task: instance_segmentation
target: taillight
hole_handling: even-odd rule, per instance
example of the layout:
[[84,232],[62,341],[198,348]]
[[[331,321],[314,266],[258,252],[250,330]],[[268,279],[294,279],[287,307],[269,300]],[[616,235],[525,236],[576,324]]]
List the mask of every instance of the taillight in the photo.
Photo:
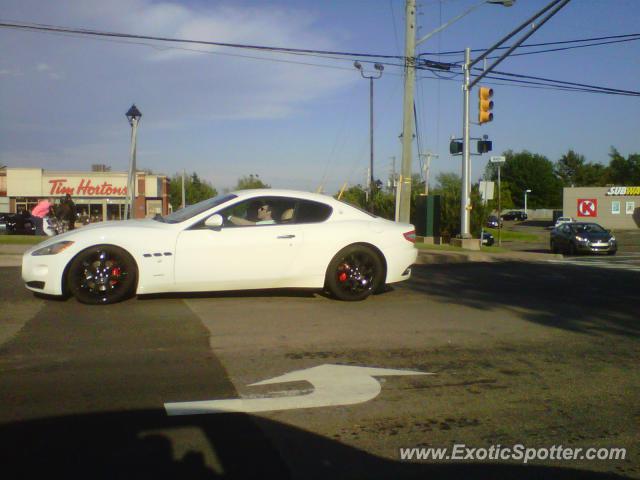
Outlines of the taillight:
[[416,239],[416,234],[415,230],[413,230],[403,233],[404,238],[408,241],[414,243],[415,243]]

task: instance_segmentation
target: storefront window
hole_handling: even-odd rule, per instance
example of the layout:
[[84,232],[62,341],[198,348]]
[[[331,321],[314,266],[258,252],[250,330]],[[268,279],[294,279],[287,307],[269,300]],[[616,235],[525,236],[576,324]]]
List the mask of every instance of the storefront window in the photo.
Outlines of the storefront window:
[[16,213],[23,211],[30,212],[37,204],[39,199],[35,197],[16,197]]
[[124,209],[125,205],[121,204],[107,204],[107,220],[109,221],[116,220],[120,220],[124,218]]

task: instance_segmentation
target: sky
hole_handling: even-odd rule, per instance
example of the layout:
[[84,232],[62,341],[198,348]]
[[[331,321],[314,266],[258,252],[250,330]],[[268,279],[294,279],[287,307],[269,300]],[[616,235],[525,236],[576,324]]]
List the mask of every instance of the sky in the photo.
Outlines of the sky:
[[[241,175],[256,174],[272,187],[337,192],[343,183],[364,183],[369,163],[369,84],[352,65],[358,59],[369,73],[374,71],[368,57],[355,55],[336,59],[209,46],[45,33],[0,27],[0,166],[89,171],[92,164],[102,163],[124,172],[129,162],[130,127],[124,114],[134,102],[143,114],[138,131],[137,166],[170,175],[185,169],[211,182],[220,191],[234,186]],[[131,0],[0,0],[0,20],[142,35],[239,44],[397,56],[404,55],[404,0],[196,0],[172,1]],[[480,83],[494,88],[494,122],[471,126],[471,137],[490,136],[496,156],[507,150],[535,152],[555,162],[571,148],[586,157],[586,161],[607,163],[612,145],[624,155],[640,151],[640,97],[540,89],[487,79]],[[496,69],[505,72],[634,91],[640,91],[640,40],[507,58]],[[449,139],[462,133],[462,78],[457,74],[419,70],[415,94],[420,151],[439,155],[431,161],[430,184],[440,172],[461,173],[460,158],[449,155]],[[488,48],[548,4],[549,0],[517,0],[513,7],[485,4],[417,47],[430,61],[461,62],[463,56],[438,53]],[[573,0],[525,43],[552,42],[639,33],[640,0]],[[401,162],[403,75],[400,60],[386,58],[383,76],[374,82],[375,154],[374,175],[384,181]],[[418,0],[418,39],[467,10],[480,0]],[[472,179],[479,179],[490,154],[472,158]],[[413,172],[420,172],[420,161],[414,144]],[[472,93],[471,116],[475,120],[477,99]]]

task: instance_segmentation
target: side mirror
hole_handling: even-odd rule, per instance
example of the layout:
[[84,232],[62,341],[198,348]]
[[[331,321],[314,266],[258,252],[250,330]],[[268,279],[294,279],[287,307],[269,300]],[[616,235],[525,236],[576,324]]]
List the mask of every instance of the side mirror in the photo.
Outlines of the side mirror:
[[223,218],[220,214],[215,214],[210,217],[206,219],[204,225],[209,228],[218,228],[222,227],[223,223]]

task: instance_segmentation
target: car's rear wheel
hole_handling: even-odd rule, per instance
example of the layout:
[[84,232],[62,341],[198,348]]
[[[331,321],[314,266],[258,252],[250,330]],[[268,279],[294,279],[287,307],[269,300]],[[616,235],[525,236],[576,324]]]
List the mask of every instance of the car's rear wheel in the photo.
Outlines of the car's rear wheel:
[[569,255],[576,255],[577,251],[575,244],[571,242],[569,245],[569,247],[568,251]]
[[550,248],[552,252],[552,253],[556,254],[560,251],[559,250],[555,242],[556,241],[551,241],[550,244]]
[[89,304],[109,304],[118,302],[127,298],[134,293],[137,277],[137,269],[135,261],[127,252],[120,248],[109,245],[98,245],[86,249],[79,253],[71,262],[67,275],[67,283],[70,293],[82,303]]
[[354,301],[363,300],[373,293],[380,291],[384,285],[384,265],[379,255],[370,248],[362,245],[352,245],[341,250],[331,261],[327,270],[325,283],[326,287],[335,298],[346,301]]

